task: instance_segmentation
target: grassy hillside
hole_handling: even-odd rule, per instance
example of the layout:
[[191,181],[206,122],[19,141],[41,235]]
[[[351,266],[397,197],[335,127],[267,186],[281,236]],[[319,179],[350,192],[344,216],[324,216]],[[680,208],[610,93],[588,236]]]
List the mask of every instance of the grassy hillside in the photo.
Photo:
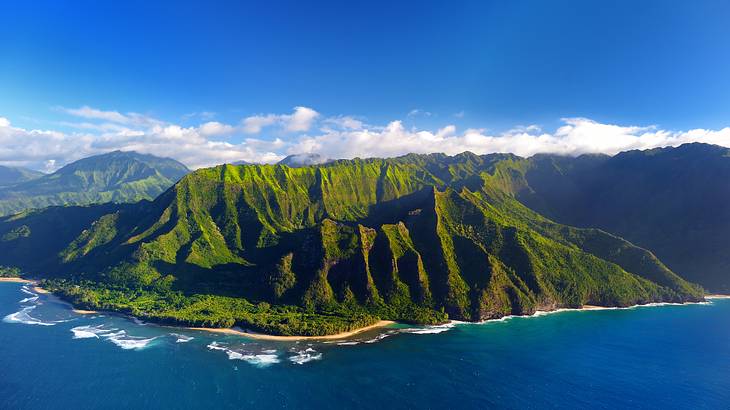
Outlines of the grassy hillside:
[[[578,307],[585,304],[621,306],[660,301],[692,301],[703,299],[702,289],[679,278],[650,252],[600,230],[572,228],[552,222],[520,203],[515,197],[526,185],[527,162],[511,155],[478,156],[466,153],[452,157],[441,155],[410,155],[392,159],[342,160],[324,165],[293,168],[282,165],[224,165],[192,172],[152,202],[62,209],[56,208],[0,219],[0,264],[19,267],[34,274],[57,279],[48,285],[83,307],[121,310],[166,322],[202,325],[239,325],[279,334],[326,334],[368,324],[380,318],[420,323],[440,323],[448,318],[475,321],[562,307]],[[68,220],[51,242],[43,231],[60,219]]]
[[29,209],[33,209],[56,205],[79,205],[108,202],[134,202],[143,199],[152,199],[168,188],[188,172],[187,168],[177,161],[129,152],[115,152],[86,158],[67,165],[55,172],[24,182],[0,188],[0,215],[7,215]]

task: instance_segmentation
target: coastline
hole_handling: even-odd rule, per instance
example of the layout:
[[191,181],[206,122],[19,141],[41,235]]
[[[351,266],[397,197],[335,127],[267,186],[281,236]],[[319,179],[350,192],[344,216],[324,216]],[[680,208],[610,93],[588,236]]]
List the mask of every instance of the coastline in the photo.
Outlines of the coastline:
[[75,313],[84,315],[91,314],[96,314],[100,313],[98,311],[90,310],[85,310],[72,308],[72,311]]
[[[213,328],[160,325],[166,327],[240,336],[258,340],[283,341],[322,340],[336,340],[345,339],[364,332],[389,326],[398,322],[387,320],[381,320],[374,324],[350,331],[330,335],[314,336],[291,336],[271,335],[247,331],[238,327],[226,328]],[[587,311],[632,309],[641,307],[678,306],[697,304],[707,304],[710,299],[730,299],[730,294],[705,294],[706,301],[681,303],[663,302],[640,304],[629,306],[614,307],[591,305],[584,305],[579,308],[559,308],[547,311],[539,310],[530,315],[507,315],[500,318],[474,322],[466,322],[451,320],[447,323],[455,324],[466,323],[480,324],[492,322],[501,322],[509,319],[522,317],[523,318],[537,317],[556,313],[572,311]],[[9,278],[0,278],[0,282],[23,283],[34,284],[33,289],[36,293],[53,295],[52,293],[38,286],[37,281],[15,277]],[[76,309],[71,303],[58,299],[69,306],[71,311],[77,314],[83,315],[98,314],[103,312],[92,310]],[[134,320],[139,320],[138,318],[124,314],[120,314]],[[112,311],[111,314],[118,313]]]
[[35,281],[18,277],[0,277],[0,282],[19,283],[35,283]]
[[[603,311],[604,310],[630,310],[638,308],[647,307],[682,306],[709,304],[711,302],[706,301],[677,303],[673,302],[655,302],[643,304],[639,304],[628,306],[616,306],[612,307],[592,305],[584,305],[579,308],[560,308],[544,311],[539,309],[530,315],[508,315],[495,319],[491,319],[475,322],[450,321],[450,323],[461,324],[484,324],[494,322],[503,322],[510,319],[517,318],[532,318],[565,312]],[[730,299],[730,295],[706,295],[704,299]]]
[[394,324],[394,321],[385,320],[381,320],[375,324],[349,331],[331,335],[315,336],[291,336],[269,335],[258,333],[247,332],[241,329],[233,328],[212,328],[190,327],[185,328],[189,330],[203,331],[242,336],[259,340],[284,341],[315,340],[334,340],[347,338],[363,332],[388,326]]

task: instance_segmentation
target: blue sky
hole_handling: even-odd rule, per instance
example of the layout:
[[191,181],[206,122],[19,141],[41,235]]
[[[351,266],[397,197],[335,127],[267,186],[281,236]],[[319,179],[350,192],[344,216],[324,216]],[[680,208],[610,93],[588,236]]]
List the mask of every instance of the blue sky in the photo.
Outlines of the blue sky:
[[[468,129],[479,130],[479,136],[497,136],[534,125],[553,137],[570,124],[563,119],[588,119],[602,125],[645,131],[667,130],[675,136],[694,129],[721,130],[730,124],[730,3],[717,1],[625,1],[597,2],[559,1],[387,2],[182,2],[29,2],[15,1],[3,5],[0,39],[0,116],[16,130],[54,132],[87,140],[84,153],[98,153],[104,146],[121,147],[111,142],[97,143],[113,131],[79,127],[79,109],[85,107],[102,112],[130,113],[186,129],[212,121],[232,128],[205,137],[207,142],[225,142],[250,151],[250,159],[267,160],[301,149],[317,150],[312,144],[300,144],[302,138],[321,136],[327,121],[351,117],[365,124],[360,128],[380,133],[396,120],[406,132],[428,132],[434,135],[451,125],[462,139]],[[44,159],[34,147],[14,160],[0,148],[0,162],[34,166],[51,159],[55,166],[74,158],[65,153]],[[317,112],[309,128],[292,130],[285,123],[298,106]],[[111,122],[133,131],[148,133],[147,144],[138,143],[131,148],[155,152],[151,123]],[[254,134],[239,129],[246,118],[269,115],[271,125]],[[209,165],[226,156],[188,161],[193,166]],[[80,116],[101,127],[110,116]],[[355,149],[330,154],[350,157]],[[23,144],[5,139],[2,143],[19,147]],[[562,150],[569,154],[591,150]]]

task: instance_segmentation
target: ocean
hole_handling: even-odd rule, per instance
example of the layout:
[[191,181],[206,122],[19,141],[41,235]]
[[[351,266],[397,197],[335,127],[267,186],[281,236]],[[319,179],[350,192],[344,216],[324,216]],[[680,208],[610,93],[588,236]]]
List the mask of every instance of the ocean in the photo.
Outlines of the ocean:
[[674,305],[591,311],[570,311],[477,324],[458,323],[435,327],[417,327],[399,325],[362,334],[351,340],[325,343],[256,341],[242,337],[162,327],[108,314],[78,315],[52,296],[34,293],[28,285],[0,282],[0,409],[207,409],[273,408],[310,409],[342,408],[373,409],[406,408],[420,409],[471,408],[524,409],[561,408],[600,409],[730,409],[730,299],[715,299],[706,304]]

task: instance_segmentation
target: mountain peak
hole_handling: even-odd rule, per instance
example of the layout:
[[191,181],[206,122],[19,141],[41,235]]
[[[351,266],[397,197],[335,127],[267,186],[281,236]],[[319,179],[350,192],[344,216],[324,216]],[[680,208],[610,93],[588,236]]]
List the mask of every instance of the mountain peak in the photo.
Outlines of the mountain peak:
[[0,215],[17,212],[26,209],[43,207],[53,205],[78,205],[102,202],[132,202],[144,199],[152,199],[171,186],[190,171],[184,165],[174,160],[130,151],[114,151],[85,158],[65,165],[51,174],[0,189]]

